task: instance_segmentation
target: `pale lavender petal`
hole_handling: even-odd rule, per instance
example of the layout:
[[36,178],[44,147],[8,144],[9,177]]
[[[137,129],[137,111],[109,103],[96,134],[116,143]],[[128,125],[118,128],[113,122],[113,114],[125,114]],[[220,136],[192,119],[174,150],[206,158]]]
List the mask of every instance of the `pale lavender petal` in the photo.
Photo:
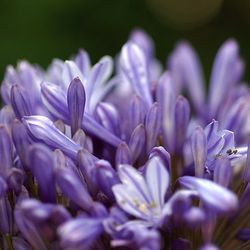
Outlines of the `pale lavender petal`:
[[195,176],[198,177],[203,177],[204,172],[205,168],[205,164],[207,156],[207,141],[206,136],[204,131],[201,127],[197,127],[194,131],[191,140],[191,147],[194,161],[195,169]]
[[171,77],[169,73],[164,73],[164,75],[160,78],[159,83],[157,89],[157,100],[159,104],[161,118],[162,120],[162,130],[163,134],[164,144],[168,151],[172,152],[174,149],[175,142],[174,129],[174,116],[175,102],[176,96],[174,84]]
[[7,234],[12,234],[13,232],[13,217],[12,210],[11,206],[7,197],[4,197],[0,199],[0,218],[1,216],[0,225],[0,229],[2,233]]
[[165,195],[168,187],[169,186],[170,178],[169,174],[161,159],[155,156],[150,159],[147,164],[146,169],[146,181],[150,192],[157,207],[163,207]]
[[175,146],[177,151],[179,151],[182,149],[184,142],[186,138],[187,127],[188,127],[190,116],[190,106],[188,101],[185,97],[181,96],[179,96],[176,101],[175,108],[175,126],[176,142]]
[[78,67],[82,73],[84,75],[82,76],[87,76],[90,70],[91,64],[90,59],[88,53],[84,50],[82,49],[81,48],[75,58],[75,62]]
[[142,50],[135,44],[131,42],[128,42],[128,43],[124,45],[121,52],[120,63],[121,68],[124,74],[129,81],[136,94],[144,99],[146,104],[148,108],[151,106],[152,102],[152,96],[150,90],[149,76],[148,73],[146,59],[144,54]]
[[[215,59],[213,67],[212,72],[210,83],[209,99],[209,103],[210,113],[211,117],[216,117],[218,111],[220,107],[223,103],[227,97],[227,92],[226,94],[225,89],[231,88],[233,84],[235,84],[241,77],[242,71],[237,67],[239,58],[238,45],[234,40],[229,40],[223,44],[219,50]],[[239,75],[236,74],[238,71]]]
[[137,125],[141,124],[142,123],[143,125],[145,117],[146,113],[145,105],[144,104],[141,97],[137,96],[133,96],[133,97],[130,103],[128,117],[129,121],[130,131],[133,131]]
[[149,156],[149,159],[153,158],[151,157],[156,157],[160,158],[168,172],[172,171],[171,170],[171,157],[169,153],[161,146],[157,147],[154,147],[151,152]]
[[123,143],[119,144],[116,152],[116,158],[115,156],[116,166],[118,166],[120,164],[128,164],[132,163],[132,157],[130,149],[126,143],[125,142],[121,142]]
[[67,89],[69,85],[74,78],[78,77],[83,84],[85,84],[86,80],[85,78],[78,67],[75,62],[71,61],[67,60],[69,61],[65,61],[62,74],[62,83],[60,84],[64,84],[61,86],[65,89]]

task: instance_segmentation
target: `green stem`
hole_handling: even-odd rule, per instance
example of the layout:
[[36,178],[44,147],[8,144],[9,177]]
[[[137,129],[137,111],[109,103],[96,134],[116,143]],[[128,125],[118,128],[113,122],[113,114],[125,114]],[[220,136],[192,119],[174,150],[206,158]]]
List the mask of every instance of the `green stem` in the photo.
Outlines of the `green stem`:
[[14,250],[14,248],[12,240],[12,236],[8,234],[5,235],[5,239],[7,243],[7,245],[9,250]]

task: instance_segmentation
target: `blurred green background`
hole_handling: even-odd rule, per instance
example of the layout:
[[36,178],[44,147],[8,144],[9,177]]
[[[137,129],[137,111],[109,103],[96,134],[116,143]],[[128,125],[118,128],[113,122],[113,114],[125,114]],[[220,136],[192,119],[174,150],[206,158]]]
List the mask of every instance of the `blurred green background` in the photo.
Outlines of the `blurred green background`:
[[[233,37],[237,39],[241,48],[241,54],[246,61],[247,67],[250,63],[250,38],[249,34],[250,24],[250,0],[244,0],[136,0],[72,0],[68,1],[54,0],[0,0],[0,71],[2,79],[6,64],[15,64],[20,59],[26,59],[34,63],[38,63],[45,67],[49,64],[53,57],[67,59],[70,55],[75,54],[80,47],[85,48],[90,54],[93,63],[105,54],[114,56],[125,42],[131,30],[136,27],[144,28],[154,39],[156,44],[156,54],[164,64],[167,56],[179,40],[185,39],[191,42],[198,52],[205,69],[206,76],[208,77],[215,53],[222,42],[228,38]],[[247,69],[246,80],[250,79],[250,73]]]

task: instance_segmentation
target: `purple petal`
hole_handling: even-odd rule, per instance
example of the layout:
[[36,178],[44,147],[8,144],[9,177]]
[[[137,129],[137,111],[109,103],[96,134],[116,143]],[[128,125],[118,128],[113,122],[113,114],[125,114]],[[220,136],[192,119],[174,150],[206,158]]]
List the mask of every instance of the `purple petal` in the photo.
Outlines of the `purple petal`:
[[0,229],[3,234],[12,234],[13,226],[12,210],[11,206],[7,197],[4,197],[0,199],[0,218],[1,216],[0,225]]
[[[25,179],[25,172],[23,170],[13,167],[10,170],[7,181],[8,183],[9,188],[14,190],[16,193],[20,193]],[[1,194],[0,196],[1,198]]]
[[0,125],[0,166],[0,174],[5,177],[8,175],[8,172],[12,166],[13,162],[12,161],[13,147],[10,135],[8,130],[6,126],[2,125]]
[[67,94],[67,98],[69,114],[72,135],[74,135],[76,131],[80,128],[81,128],[83,117],[85,105],[85,99],[86,99],[85,95],[85,91],[82,83],[79,78],[74,78],[76,79],[73,79],[69,86]]
[[109,56],[105,56],[96,64],[94,65],[89,74],[86,85],[86,93],[88,100],[86,109],[91,112],[92,111],[94,110],[94,107],[92,103],[91,104],[91,99],[94,98],[93,92],[97,90],[97,88],[104,84],[108,78],[111,74],[113,66],[113,64],[112,60]]
[[149,156],[149,159],[153,158],[151,157],[156,157],[160,158],[169,173],[171,169],[171,157],[169,153],[161,146],[157,147],[154,147],[151,152]]
[[215,59],[213,67],[212,72],[210,83],[209,100],[210,113],[211,117],[216,117],[218,111],[220,107],[223,103],[227,97],[227,92],[225,92],[225,89],[230,89],[241,77],[242,71],[237,67],[239,61],[238,44],[233,40],[229,40],[223,44],[219,50]]
[[214,182],[215,182],[225,187],[227,187],[230,185],[232,178],[233,174],[233,170],[229,160],[226,158],[219,158],[215,160],[214,178]]
[[120,121],[118,112],[116,108],[111,104],[103,102],[100,102],[96,109],[96,113],[97,119],[102,126],[111,132],[116,135],[119,135],[120,131],[119,125],[120,127]]
[[176,101],[175,108],[175,118],[176,144],[175,146],[177,151],[179,151],[182,149],[184,142],[186,138],[186,133],[189,122],[190,116],[190,108],[188,100],[184,97],[183,96],[179,96]]
[[175,138],[174,137],[174,115],[175,103],[176,95],[175,91],[176,91],[171,77],[169,73],[165,73],[160,79],[157,89],[157,100],[159,104],[161,118],[162,120],[162,125],[164,144],[166,147],[168,151],[172,152],[174,149]]
[[129,142],[129,149],[130,149],[133,160],[134,163],[139,157],[145,153],[144,150],[145,149],[146,135],[145,128],[143,124],[139,124],[134,130],[132,134],[131,135]]
[[87,52],[85,50],[81,49],[80,49],[75,59],[75,62],[78,67],[84,76],[87,76],[90,70],[91,65],[89,56]]
[[121,52],[120,63],[121,68],[124,74],[130,83],[136,94],[144,99],[146,104],[148,108],[151,106],[152,102],[152,96],[150,90],[150,86],[146,60],[145,56],[142,50],[135,44],[131,42],[128,42],[128,43],[124,45]]
[[64,224],[59,228],[58,232],[60,239],[61,239],[60,244],[63,249],[87,249],[96,242],[99,237],[103,232],[103,228],[102,224],[100,220],[95,218],[77,218],[69,221]]
[[2,177],[1,175],[0,177],[0,199],[3,197],[8,187],[7,186],[6,182]]
[[116,172],[115,171],[109,163],[109,162],[102,160],[96,162],[96,167],[94,171],[95,173],[96,183],[99,187],[100,190],[109,197],[109,198],[114,199],[114,196],[112,191],[112,187],[120,182]]
[[61,168],[56,168],[56,174],[55,172],[56,181],[63,193],[65,195],[69,198],[75,203],[79,206],[86,211],[88,211],[92,208],[93,201],[91,197],[87,191],[85,187],[79,178],[76,174],[71,168],[65,167],[59,167]]
[[125,142],[122,142],[118,147],[116,153],[116,159],[115,157],[116,162],[116,166],[118,166],[120,164],[129,164],[133,161],[132,160],[131,152],[128,146]]
[[204,172],[205,168],[205,164],[207,155],[207,143],[206,136],[203,129],[201,127],[197,127],[193,133],[191,140],[191,147],[194,160],[195,170],[195,176],[198,177],[203,177]]
[[[203,113],[204,104],[205,96],[205,85],[203,77],[203,74],[198,57],[192,47],[187,43],[183,42],[178,45],[175,51],[170,59],[170,71],[173,72],[173,76],[179,75],[181,81],[187,89],[190,96],[195,109],[197,109],[198,112]],[[175,63],[175,65],[172,64]]]
[[152,38],[145,32],[141,29],[136,29],[131,32],[129,40],[134,43],[138,45],[144,52],[146,56],[146,59],[149,61],[153,58],[154,54],[154,44]]
[[231,212],[236,210],[238,206],[238,201],[237,197],[234,193],[227,189],[211,181],[204,179],[189,176],[179,177],[179,181],[181,185],[187,188],[196,190],[199,194],[199,196],[206,206],[213,208],[215,211],[220,212]]
[[12,137],[15,147],[17,153],[25,169],[26,168],[28,167],[28,153],[27,148],[28,148],[30,144],[28,136],[27,131],[23,123],[22,124],[19,120],[15,120],[12,125]]
[[33,113],[31,104],[29,100],[29,96],[28,94],[21,86],[17,85],[13,85],[13,86],[11,89],[11,101],[12,107],[17,117],[17,118],[21,120],[23,116],[31,115]]
[[161,126],[161,118],[159,112],[159,107],[158,103],[154,103],[147,113],[145,121],[146,139],[146,144],[147,152],[149,152],[153,147],[153,146],[157,144],[157,138],[158,138]]
[[85,84],[86,79],[85,78],[78,67],[75,63],[76,62],[71,61],[67,60],[69,61],[65,61],[62,74],[62,82],[63,86],[61,86],[65,89],[67,89],[72,80],[78,77],[83,84]]
[[250,182],[250,142],[249,140],[248,145],[247,156],[245,168],[243,173],[242,177],[245,182]]
[[145,106],[142,100],[139,96],[133,96],[133,97],[130,103],[129,111],[128,117],[129,115],[129,121],[130,131],[133,131],[137,125],[142,124],[144,123],[145,115],[146,115],[146,111]]
[[55,202],[55,197],[56,195],[54,181],[54,173],[52,152],[45,146],[41,144],[35,144],[30,147],[29,152],[29,156],[30,168],[33,174],[37,180],[39,185],[39,191],[41,192],[42,200],[44,201],[51,202]]

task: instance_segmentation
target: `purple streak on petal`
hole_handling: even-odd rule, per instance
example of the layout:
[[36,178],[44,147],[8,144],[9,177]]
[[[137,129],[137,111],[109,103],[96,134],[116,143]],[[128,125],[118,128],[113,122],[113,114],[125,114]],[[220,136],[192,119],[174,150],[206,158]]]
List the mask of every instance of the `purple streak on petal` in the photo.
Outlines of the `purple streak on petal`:
[[63,167],[59,168],[56,168],[55,177],[56,177],[56,181],[58,185],[64,194],[75,203],[79,206],[86,211],[88,211],[92,208],[93,201],[91,197],[87,191],[84,185],[81,181],[80,179],[72,169],[68,167]]
[[176,91],[171,77],[169,73],[164,73],[164,74],[160,79],[157,89],[157,100],[159,104],[161,118],[162,120],[162,130],[163,134],[164,144],[168,151],[172,152],[174,149],[175,142],[174,133],[174,112],[176,95],[175,91]]
[[29,100],[29,96],[25,89],[18,85],[13,85],[13,86],[11,89],[11,101],[12,107],[17,117],[17,118],[21,120],[23,116],[31,115],[33,113],[31,104]]
[[91,64],[90,59],[88,53],[84,50],[82,49],[81,48],[75,58],[75,62],[78,67],[84,76],[87,76],[90,70]]
[[118,136],[120,132],[120,123],[119,114],[116,108],[111,104],[103,102],[100,102],[96,109],[96,113],[97,119],[102,126],[114,134]]
[[227,189],[209,180],[193,177],[189,176],[179,177],[179,181],[181,185],[189,189],[193,189],[196,190],[199,194],[200,199],[204,202],[205,205],[213,209],[214,209],[215,212],[219,212],[224,213],[231,212],[236,210],[238,206],[238,201],[237,197],[234,193]]
[[164,200],[166,192],[170,182],[170,178],[169,173],[160,158],[156,156],[153,156],[148,162],[146,168],[146,181],[150,192],[153,199],[156,203],[157,208],[159,206],[162,208],[164,204]]
[[145,56],[142,50],[135,44],[131,42],[128,42],[128,43],[124,45],[121,52],[120,63],[120,64],[122,71],[126,77],[129,81],[136,94],[139,96],[144,100],[147,107],[148,109],[152,104],[152,96],[150,91],[149,74],[147,69],[147,65]]
[[185,140],[186,138],[187,127],[188,127],[190,116],[190,108],[188,100],[184,97],[183,96],[179,96],[176,101],[175,108],[175,126],[176,142],[175,146],[177,151],[181,151]]
[[13,160],[12,156],[13,152],[13,147],[10,135],[8,130],[6,126],[4,125],[0,125],[0,166],[0,174],[5,177],[8,175],[8,171],[9,171],[13,164]]
[[42,200],[48,202],[55,202],[56,195],[56,191],[55,187],[53,159],[52,151],[45,146],[41,144],[34,144],[30,147],[29,152],[29,156],[30,168],[34,176],[37,180],[39,185],[39,190],[41,194]]
[[[221,106],[227,97],[226,89],[230,88],[241,78],[242,70],[239,70],[239,67],[237,67],[239,60],[238,44],[233,40],[227,40],[221,47],[218,52],[214,62],[210,83],[209,99],[209,103],[210,113],[211,117],[216,117],[217,114]],[[239,75],[236,74],[237,71]]]
[[28,148],[30,144],[28,136],[27,131],[23,123],[18,120],[15,120],[12,125],[12,137],[15,147],[17,153],[21,161],[24,168],[27,168],[28,166],[28,153],[27,148]]
[[103,232],[103,228],[102,223],[100,219],[92,218],[75,218],[65,223],[59,227],[58,232],[60,239],[60,244],[63,249],[89,249],[97,240]]
[[101,191],[109,197],[109,198],[114,199],[113,190],[112,192],[112,187],[117,184],[120,183],[118,176],[116,172],[112,167],[109,162],[108,162],[104,160],[100,160],[95,163],[96,168],[94,170],[95,175],[96,183]]
[[143,124],[139,124],[134,130],[132,134],[131,135],[129,142],[129,149],[130,149],[133,161],[134,163],[141,155],[145,154],[145,150],[146,134],[145,128]]
[[175,51],[170,59],[170,71],[173,72],[173,77],[181,77],[179,80],[181,85],[184,85],[187,89],[190,97],[195,109],[201,114],[203,113],[204,104],[205,100],[205,85],[203,77],[203,74],[198,57],[192,47],[186,42],[181,42],[177,47]]
[[133,96],[133,97],[130,103],[129,109],[128,113],[129,112],[128,116],[130,129],[131,133],[135,128],[136,126],[142,123],[143,125],[145,119],[146,111],[145,106],[141,98],[142,97],[137,96]]
[[161,126],[161,120],[158,103],[154,103],[147,113],[145,121],[146,139],[146,148],[148,153],[153,147],[153,146],[157,144],[157,138],[158,138]]
[[0,219],[1,217],[0,223],[0,227],[1,233],[6,234],[12,234],[13,229],[13,225],[12,210],[11,206],[7,197],[4,197],[0,199]]
[[69,115],[71,128],[72,135],[74,135],[76,131],[80,128],[83,120],[83,117],[85,105],[85,98],[86,100],[84,87],[83,85],[79,78],[77,77],[72,80],[69,86],[67,94],[67,99]]
[[219,158],[215,160],[214,178],[214,182],[215,182],[225,187],[228,187],[230,184],[232,179],[233,173],[233,169],[231,165],[229,160],[226,158]]
[[203,177],[204,172],[205,168],[205,164],[207,155],[207,143],[206,136],[203,129],[201,127],[197,127],[194,131],[191,140],[191,147],[194,161],[195,169],[195,176],[198,177]]
[[243,170],[243,174],[242,177],[243,181],[248,182],[250,182],[250,141],[249,139],[248,144],[247,157],[244,172]]
[[116,160],[116,166],[118,166],[120,164],[128,164],[132,163],[132,157],[131,152],[128,146],[125,142],[122,142],[118,147],[116,153],[115,162]]
[[62,150],[65,154],[75,159],[76,157],[77,152],[82,148],[66,136],[59,130],[55,127],[51,120],[50,121],[47,117],[41,116],[30,116],[28,117],[24,117],[23,120],[24,124],[26,127],[30,135],[34,140],[45,143],[45,144],[54,149],[58,149]]

